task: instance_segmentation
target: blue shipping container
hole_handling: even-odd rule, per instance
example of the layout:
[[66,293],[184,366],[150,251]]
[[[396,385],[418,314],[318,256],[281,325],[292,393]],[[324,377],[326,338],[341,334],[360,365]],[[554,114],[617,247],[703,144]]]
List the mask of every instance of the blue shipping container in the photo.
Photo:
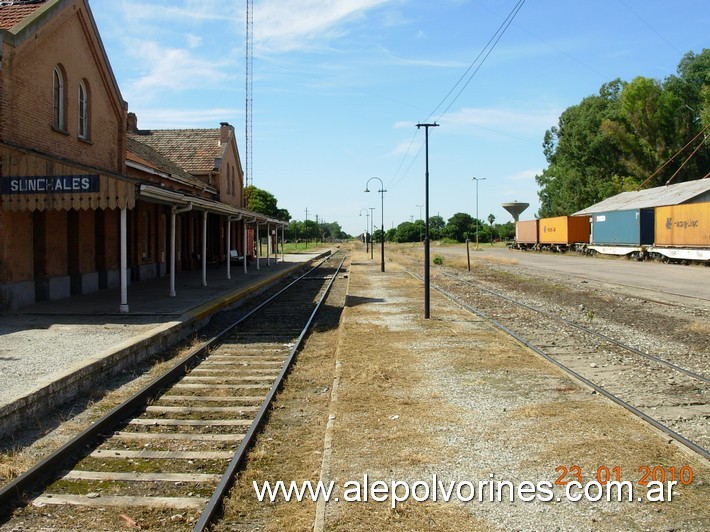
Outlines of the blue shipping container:
[[629,246],[652,245],[654,241],[654,209],[636,209],[634,210],[601,212],[592,215],[591,232],[591,243],[599,245],[622,245]]

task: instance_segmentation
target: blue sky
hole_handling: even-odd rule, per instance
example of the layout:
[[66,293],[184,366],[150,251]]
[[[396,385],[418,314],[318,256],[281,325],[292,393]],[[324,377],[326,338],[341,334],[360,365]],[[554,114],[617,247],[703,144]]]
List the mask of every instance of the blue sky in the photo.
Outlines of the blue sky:
[[[531,203],[521,219],[532,219],[539,206],[535,176],[547,166],[541,147],[545,131],[556,124],[563,110],[598,92],[601,85],[616,78],[629,81],[639,75],[661,80],[673,73],[684,53],[710,47],[710,1],[699,0],[527,0],[483,64],[476,59],[517,4],[517,0],[254,0],[252,184],[272,193],[295,220],[314,219],[337,222],[353,236],[365,230],[364,208],[374,207],[375,227],[381,224],[379,181],[370,182],[371,193],[363,193],[368,179],[375,176],[384,181],[384,224],[387,229],[424,214],[424,130],[415,128],[418,122],[438,122],[429,134],[430,214],[446,218],[464,211],[485,220],[492,213],[498,223],[512,220],[500,204],[511,200]],[[235,126],[239,149],[245,157],[245,2],[237,0],[92,0],[91,7],[124,98],[144,129],[216,127],[224,120]],[[481,178],[477,203],[474,177]]]

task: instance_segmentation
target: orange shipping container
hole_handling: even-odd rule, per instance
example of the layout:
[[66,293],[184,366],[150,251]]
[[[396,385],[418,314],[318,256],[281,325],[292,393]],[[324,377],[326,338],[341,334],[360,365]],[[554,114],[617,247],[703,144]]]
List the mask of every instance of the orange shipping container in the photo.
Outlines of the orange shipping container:
[[539,242],[542,244],[562,244],[566,245],[574,243],[588,243],[590,236],[590,224],[588,216],[559,216],[561,217],[545,218],[539,220]]
[[519,221],[515,223],[516,234],[515,241],[519,244],[538,244],[538,220],[529,220],[527,221]]
[[655,208],[655,246],[677,246],[710,247],[710,202],[659,207]]

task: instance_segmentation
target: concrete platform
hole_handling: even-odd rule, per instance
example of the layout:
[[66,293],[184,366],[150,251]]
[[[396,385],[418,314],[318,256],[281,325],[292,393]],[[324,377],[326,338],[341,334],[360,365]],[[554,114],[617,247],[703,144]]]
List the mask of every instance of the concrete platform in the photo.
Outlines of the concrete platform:
[[132,364],[191,334],[202,325],[211,314],[273,284],[326,253],[327,248],[285,256],[283,261],[261,259],[258,270],[255,261],[249,263],[246,274],[241,266],[231,268],[231,279],[226,279],[226,266],[207,268],[207,286],[202,286],[202,271],[180,273],[176,278],[176,297],[169,297],[170,279],[166,277],[133,283],[128,288],[129,313],[119,313],[120,293],[118,289],[109,289],[56,301],[37,303],[0,316],[0,438],[8,438],[26,416],[39,417],[50,407],[88,390],[96,376],[121,371]]

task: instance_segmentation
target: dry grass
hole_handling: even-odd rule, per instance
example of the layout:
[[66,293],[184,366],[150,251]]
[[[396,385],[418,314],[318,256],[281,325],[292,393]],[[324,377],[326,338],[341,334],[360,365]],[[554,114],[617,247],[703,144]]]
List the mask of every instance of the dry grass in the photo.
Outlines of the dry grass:
[[[227,506],[224,529],[312,530],[316,511],[315,503],[258,503],[251,486],[252,480],[317,481],[321,474],[323,443],[329,414],[335,415],[332,433],[332,455],[324,467],[325,480],[335,480],[337,495],[344,495],[343,484],[369,475],[371,481],[422,480],[430,477],[432,470],[457,474],[488,470],[498,473],[514,470],[520,478],[556,480],[556,466],[580,465],[586,477],[602,466],[621,466],[624,475],[635,476],[640,465],[693,465],[696,475],[706,477],[707,466],[692,459],[616,406],[578,386],[537,357],[483,323],[456,315],[459,311],[434,300],[435,313],[445,313],[444,319],[420,320],[418,306],[401,300],[399,315],[386,313],[389,298],[420,291],[419,282],[407,276],[397,276],[395,263],[388,267],[388,282],[379,287],[375,268],[356,253],[357,270],[350,278],[354,304],[346,309],[342,329],[311,336],[258,442]],[[498,528],[498,522],[481,507],[455,503],[405,502],[392,509],[388,502],[329,502],[325,507],[324,530],[485,530]],[[639,505],[599,509],[594,518],[581,513],[580,528],[596,528],[601,518],[605,528],[639,527],[639,515],[648,512],[644,526],[654,529],[681,522],[693,529],[707,517],[706,504],[708,489],[702,484],[681,490],[678,502],[661,508]],[[336,357],[340,362],[340,384],[336,394],[316,392],[332,384]],[[414,246],[402,246],[397,252],[412,260],[421,252]],[[550,528],[566,526],[548,516]],[[525,505],[501,511],[525,513]],[[367,298],[377,299],[380,309],[366,303]],[[484,444],[474,451],[473,441]]]

